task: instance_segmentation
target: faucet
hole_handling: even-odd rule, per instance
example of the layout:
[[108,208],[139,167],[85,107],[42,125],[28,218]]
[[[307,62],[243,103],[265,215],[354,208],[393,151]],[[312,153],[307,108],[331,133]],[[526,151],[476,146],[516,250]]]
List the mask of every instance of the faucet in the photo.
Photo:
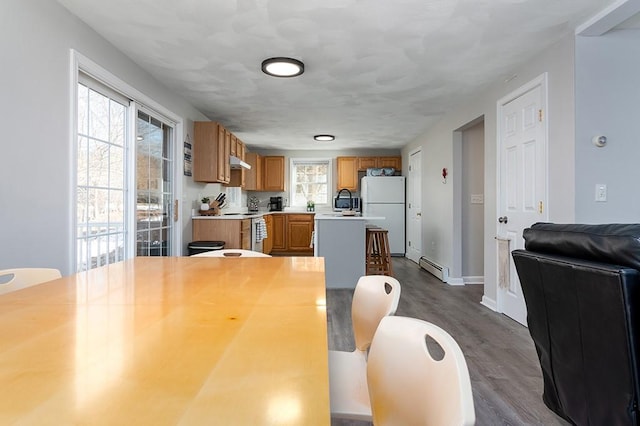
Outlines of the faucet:
[[352,210],[353,208],[352,194],[351,191],[345,188],[341,189],[340,189],[337,195],[337,198],[339,198],[341,193],[346,190],[349,195],[349,210]]

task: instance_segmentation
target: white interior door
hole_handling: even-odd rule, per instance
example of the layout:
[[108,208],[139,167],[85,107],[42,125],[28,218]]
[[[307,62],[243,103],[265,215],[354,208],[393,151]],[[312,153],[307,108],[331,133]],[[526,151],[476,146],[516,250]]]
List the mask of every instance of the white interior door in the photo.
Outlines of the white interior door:
[[547,180],[547,132],[544,114],[546,103],[546,74],[516,91],[512,96],[505,97],[498,103],[499,135],[499,177],[498,238],[509,240],[509,254],[503,253],[498,249],[498,271],[506,269],[500,267],[501,261],[508,262],[508,277],[498,277],[498,308],[506,315],[526,326],[526,307],[520,283],[510,254],[511,250],[523,248],[524,242],[522,236],[523,230],[536,222],[546,220]]
[[407,258],[418,263],[421,256],[422,248],[422,227],[421,204],[421,149],[410,154],[409,159],[409,171],[407,185]]

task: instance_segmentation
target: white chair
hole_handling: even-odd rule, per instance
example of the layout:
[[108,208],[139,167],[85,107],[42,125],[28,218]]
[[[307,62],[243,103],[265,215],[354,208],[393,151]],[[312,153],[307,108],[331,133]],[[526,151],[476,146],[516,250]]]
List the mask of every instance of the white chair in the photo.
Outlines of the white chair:
[[0,270],[0,294],[4,294],[48,281],[60,278],[61,274],[59,270],[50,268],[19,268],[15,269],[10,269]]
[[370,345],[380,320],[384,317],[395,313],[398,305],[401,290],[400,283],[395,278],[381,275],[367,275],[359,279],[354,292],[352,303],[352,322],[356,349],[352,352],[329,351],[330,400],[331,412],[332,417],[360,420],[371,420],[371,409],[366,378],[367,354]]
[[[374,337],[370,350],[367,368],[368,386],[373,415],[373,422],[376,426],[395,425],[430,425],[434,426],[455,425],[473,425],[475,421],[474,405],[468,369],[462,351],[456,342],[447,332],[431,323],[413,318],[401,317],[388,317],[382,319]],[[435,358],[431,354],[429,347],[432,348]],[[428,345],[426,336],[430,337]]]
[[239,249],[224,249],[218,250],[209,251],[192,255],[192,257],[271,257],[270,255],[263,253],[249,250]]

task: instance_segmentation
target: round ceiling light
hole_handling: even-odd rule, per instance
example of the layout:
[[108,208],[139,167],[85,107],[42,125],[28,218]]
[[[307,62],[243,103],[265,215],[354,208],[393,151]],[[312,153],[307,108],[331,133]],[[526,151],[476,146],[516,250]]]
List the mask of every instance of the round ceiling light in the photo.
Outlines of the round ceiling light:
[[292,58],[280,57],[268,58],[262,62],[262,71],[266,74],[276,77],[294,77],[300,75],[304,72],[304,64],[300,61]]
[[327,134],[320,134],[314,136],[314,140],[319,141],[331,141],[335,140],[335,136]]

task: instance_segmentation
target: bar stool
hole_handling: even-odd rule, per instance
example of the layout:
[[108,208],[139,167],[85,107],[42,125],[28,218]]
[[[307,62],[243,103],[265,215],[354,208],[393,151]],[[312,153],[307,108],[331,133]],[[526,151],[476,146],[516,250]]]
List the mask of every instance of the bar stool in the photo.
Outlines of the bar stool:
[[390,252],[388,238],[388,230],[376,227],[368,227],[366,230],[366,275],[382,275],[393,276]]

